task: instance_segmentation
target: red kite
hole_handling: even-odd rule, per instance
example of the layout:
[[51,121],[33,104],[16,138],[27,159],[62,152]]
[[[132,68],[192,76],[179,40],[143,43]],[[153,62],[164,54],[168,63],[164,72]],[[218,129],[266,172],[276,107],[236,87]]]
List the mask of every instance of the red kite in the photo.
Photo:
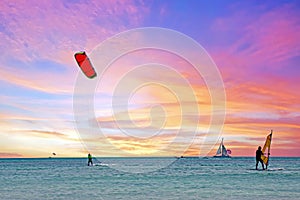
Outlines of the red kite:
[[80,52],[78,52],[74,54],[75,60],[76,58],[77,63],[81,69],[84,74],[89,78],[93,78],[97,76],[96,72],[92,65],[90,60],[84,51]]

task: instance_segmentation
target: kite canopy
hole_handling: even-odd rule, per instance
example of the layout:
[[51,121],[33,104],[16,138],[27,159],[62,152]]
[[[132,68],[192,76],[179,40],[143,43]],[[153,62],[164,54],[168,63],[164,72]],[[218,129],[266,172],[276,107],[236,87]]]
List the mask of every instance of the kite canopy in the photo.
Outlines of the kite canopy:
[[78,52],[74,54],[75,59],[77,62],[77,63],[81,69],[84,74],[89,78],[93,78],[97,76],[96,72],[92,65],[90,60],[84,51],[80,52]]

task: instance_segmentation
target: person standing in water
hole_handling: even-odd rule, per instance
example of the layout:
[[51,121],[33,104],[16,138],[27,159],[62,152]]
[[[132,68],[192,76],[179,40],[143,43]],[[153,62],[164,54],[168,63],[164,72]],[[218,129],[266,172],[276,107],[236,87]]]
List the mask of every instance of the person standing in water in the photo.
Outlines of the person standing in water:
[[265,170],[264,166],[262,158],[261,160],[261,155],[264,155],[261,149],[261,147],[260,145],[256,151],[256,171],[258,168],[258,163],[260,162],[264,171],[264,168]]
[[88,157],[88,166],[90,166],[90,163],[92,167],[93,165],[92,156],[89,152]]

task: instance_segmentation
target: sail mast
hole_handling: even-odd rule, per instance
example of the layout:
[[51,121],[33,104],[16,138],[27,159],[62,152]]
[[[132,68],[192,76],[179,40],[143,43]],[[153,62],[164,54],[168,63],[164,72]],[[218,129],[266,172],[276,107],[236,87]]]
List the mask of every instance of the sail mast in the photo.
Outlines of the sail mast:
[[222,138],[221,145],[222,149],[221,147],[221,154],[223,157],[223,139],[225,138]]
[[270,150],[271,146],[272,136],[273,130],[271,130],[270,137],[270,144],[268,150],[268,160],[266,166],[266,170],[269,164]]

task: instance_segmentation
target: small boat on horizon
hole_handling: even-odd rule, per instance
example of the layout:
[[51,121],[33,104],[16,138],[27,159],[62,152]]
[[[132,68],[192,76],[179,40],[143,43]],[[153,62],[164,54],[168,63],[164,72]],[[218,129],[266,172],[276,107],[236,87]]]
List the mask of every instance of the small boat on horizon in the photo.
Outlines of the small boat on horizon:
[[230,149],[226,149],[225,145],[223,143],[223,137],[222,140],[217,151],[215,156],[212,157],[217,158],[230,158],[232,157],[228,154],[231,154],[231,150]]

